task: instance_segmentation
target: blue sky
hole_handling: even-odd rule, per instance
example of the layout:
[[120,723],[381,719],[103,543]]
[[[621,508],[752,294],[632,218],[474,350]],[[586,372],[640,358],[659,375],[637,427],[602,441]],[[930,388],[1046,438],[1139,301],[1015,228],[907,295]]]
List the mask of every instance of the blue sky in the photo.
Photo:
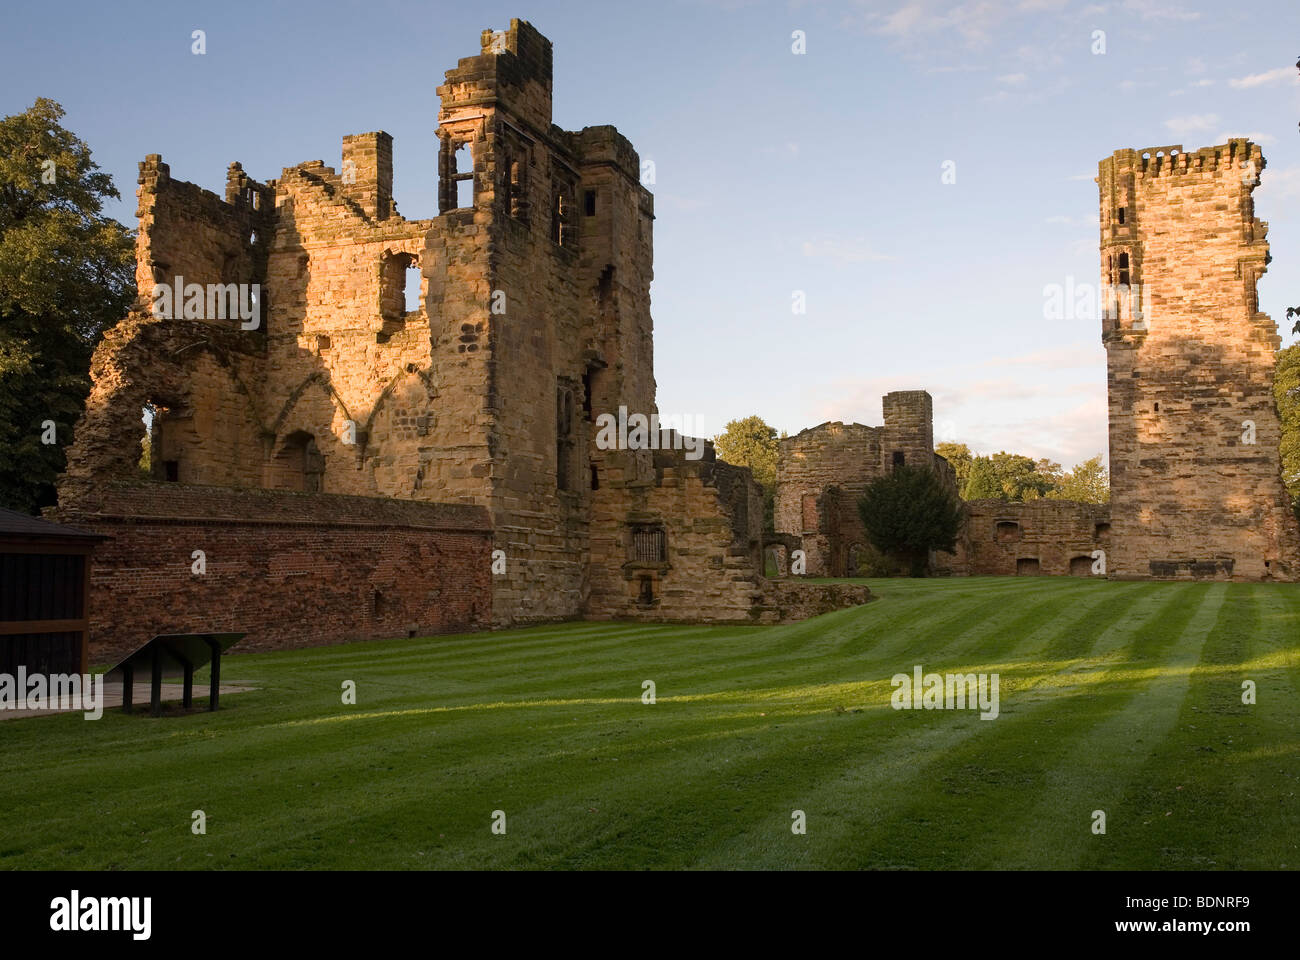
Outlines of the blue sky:
[[[1009,449],[1070,464],[1106,449],[1105,366],[1096,320],[1044,320],[1044,285],[1097,281],[1096,163],[1116,149],[1181,143],[1189,150],[1246,134],[1262,143],[1268,165],[1256,194],[1257,214],[1269,222],[1274,261],[1260,286],[1262,303],[1293,343],[1284,307],[1300,301],[1300,97],[1294,64],[1300,52],[1300,6],[1293,0],[1214,4],[1203,0],[875,0],[824,2],[499,3],[495,2],[128,3],[11,4],[0,41],[0,112],[18,113],[40,95],[55,98],[125,196],[108,212],[133,226],[136,162],[160,152],[176,176],[220,192],[232,159],[262,181],[297,163],[318,158],[337,168],[343,134],[384,128],[395,137],[395,192],[400,212],[411,218],[435,215],[436,87],[458,58],[477,53],[479,31],[526,18],[555,44],[555,122],[568,129],[612,122],[656,165],[655,281],[652,288],[659,404],[664,415],[687,415],[713,432],[729,419],[756,413],[790,433],[830,419],[880,423],[880,395],[892,389],[928,389],[935,398],[936,435],[987,452]],[[206,31],[206,55],[190,53],[194,29]],[[806,54],[792,53],[793,31],[806,35]],[[796,289],[806,295],[807,313],[791,312]],[[1105,54],[1093,54],[1095,30],[1105,30]],[[956,183],[941,182],[946,161],[955,163]]]

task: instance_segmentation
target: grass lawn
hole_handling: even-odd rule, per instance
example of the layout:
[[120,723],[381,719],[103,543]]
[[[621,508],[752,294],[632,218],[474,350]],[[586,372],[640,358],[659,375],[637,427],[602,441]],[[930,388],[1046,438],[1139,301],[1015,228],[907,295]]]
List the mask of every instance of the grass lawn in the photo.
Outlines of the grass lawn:
[[[948,868],[1300,868],[1300,585],[1108,582],[1063,577],[869,581],[878,601],[782,628],[569,623],[497,633],[365,643],[295,652],[228,657],[222,679],[259,688],[224,698],[220,712],[154,718],[111,711],[92,723],[79,714],[0,721],[0,869],[254,868]],[[984,722],[974,710],[893,710],[889,678],[918,664],[927,671],[1000,673],[1000,717]],[[358,705],[341,704],[341,684],[356,681]],[[206,813],[207,835],[191,834],[191,812]],[[494,810],[506,811],[507,834],[490,832]],[[1242,705],[1245,679],[1257,683],[1257,705]],[[643,680],[657,684],[657,704],[641,703]],[[807,835],[790,831],[795,809],[806,813]],[[1106,813],[1106,835],[1092,834],[1093,810]]]

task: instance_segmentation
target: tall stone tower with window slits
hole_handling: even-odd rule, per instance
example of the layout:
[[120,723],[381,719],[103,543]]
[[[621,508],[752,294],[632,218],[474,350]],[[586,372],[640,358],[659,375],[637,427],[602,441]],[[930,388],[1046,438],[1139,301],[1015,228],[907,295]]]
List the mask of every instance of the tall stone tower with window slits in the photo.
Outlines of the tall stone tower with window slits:
[[1099,163],[1103,341],[1107,351],[1111,480],[1111,547],[1107,566],[1112,577],[1300,580],[1300,533],[1282,481],[1279,453],[1280,423],[1273,396],[1274,357],[1281,341],[1274,321],[1259,309],[1256,284],[1268,264],[1267,224],[1255,217],[1252,194],[1265,164],[1259,145],[1237,139],[1188,154],[1179,146],[1119,150]]

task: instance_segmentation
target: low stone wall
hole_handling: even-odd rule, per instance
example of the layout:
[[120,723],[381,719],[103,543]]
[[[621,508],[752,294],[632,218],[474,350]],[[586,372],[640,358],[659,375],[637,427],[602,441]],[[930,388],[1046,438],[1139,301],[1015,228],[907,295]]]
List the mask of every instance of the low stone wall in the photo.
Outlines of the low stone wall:
[[951,573],[979,575],[1065,575],[1092,576],[1093,551],[1109,549],[1111,543],[1109,506],[1054,499],[1040,499],[1019,503],[991,500],[975,500],[965,504],[967,519],[950,566]]
[[[243,652],[312,646],[360,640],[486,629],[491,623],[491,529],[485,507],[318,494],[125,481],[61,489],[62,502],[50,518],[111,537],[96,548],[91,587],[90,661],[96,665],[115,661],[156,634],[228,631],[248,633],[234,650]],[[195,551],[202,551],[202,572],[197,572]]]
[[761,605],[757,610],[756,620],[760,623],[779,623],[803,620],[840,609],[867,603],[873,599],[869,588],[864,584],[803,582],[796,579],[777,580],[768,578],[762,582]]

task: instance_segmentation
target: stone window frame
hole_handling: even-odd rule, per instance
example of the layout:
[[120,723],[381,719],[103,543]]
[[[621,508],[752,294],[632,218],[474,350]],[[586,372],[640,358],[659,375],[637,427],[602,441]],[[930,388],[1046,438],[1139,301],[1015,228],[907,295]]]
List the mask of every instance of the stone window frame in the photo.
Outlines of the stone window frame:
[[[1018,543],[1022,541],[1024,536],[1023,527],[1019,520],[1012,518],[996,518],[993,523],[993,538],[996,543]],[[1002,532],[1007,527],[1014,528],[1014,536],[1003,537]]]
[[556,383],[556,419],[555,426],[556,448],[556,470],[555,479],[557,491],[561,493],[577,493],[577,468],[575,464],[578,432],[576,419],[575,386],[566,378],[560,377]]
[[634,569],[649,569],[662,570],[667,568],[669,551],[666,525],[662,520],[629,522],[627,526],[627,566]]
[[[378,310],[382,325],[377,337],[377,342],[385,343],[396,333],[403,329],[409,319],[427,316],[427,291],[420,253],[396,248],[387,248],[380,256],[378,268],[379,287]],[[418,269],[420,289],[417,299],[417,310],[406,310],[406,292],[407,274],[410,269]],[[399,293],[401,298],[400,311],[392,307]]]

